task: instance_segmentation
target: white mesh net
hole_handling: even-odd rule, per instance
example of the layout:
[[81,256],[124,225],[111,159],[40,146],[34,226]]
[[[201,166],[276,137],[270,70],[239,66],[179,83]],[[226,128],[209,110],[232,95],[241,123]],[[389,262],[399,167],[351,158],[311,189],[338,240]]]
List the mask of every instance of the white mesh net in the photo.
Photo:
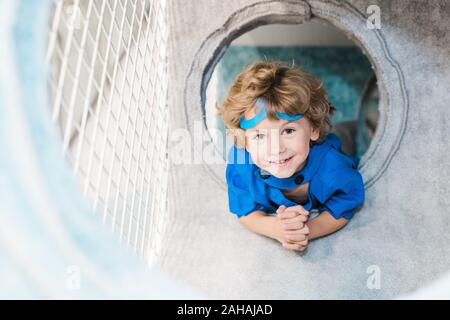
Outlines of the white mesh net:
[[167,156],[168,117],[167,98],[167,73],[166,48],[168,35],[165,0],[56,0],[51,20],[47,62],[50,66],[49,87],[51,95],[53,120],[60,127],[62,135],[62,150],[72,165],[74,173],[79,180],[82,191],[102,219],[140,256],[152,263],[153,258],[158,255],[163,227],[161,216],[166,210],[168,165]]

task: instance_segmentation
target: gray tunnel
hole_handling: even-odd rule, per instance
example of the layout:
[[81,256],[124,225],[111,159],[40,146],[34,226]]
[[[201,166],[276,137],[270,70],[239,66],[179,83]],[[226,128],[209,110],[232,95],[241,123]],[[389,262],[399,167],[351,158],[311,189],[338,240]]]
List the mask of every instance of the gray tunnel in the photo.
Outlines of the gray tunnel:
[[[222,298],[390,298],[412,291],[441,276],[450,266],[448,202],[450,163],[446,158],[446,149],[450,147],[449,130],[450,111],[447,106],[449,100],[450,60],[449,38],[450,22],[450,5],[445,1],[228,1],[206,1],[191,3],[173,1],[170,10],[170,82],[169,99],[171,127],[188,129],[193,133],[195,121],[202,121],[206,87],[216,64],[231,41],[245,32],[262,25],[274,23],[283,24],[299,23],[318,18],[326,20],[347,34],[363,49],[374,66],[380,90],[380,122],[370,148],[361,159],[360,168],[366,186],[366,200],[363,207],[342,231],[312,242],[304,255],[282,249],[276,242],[248,232],[228,210],[224,164],[172,165],[170,170],[169,193],[170,232],[164,242],[164,255],[159,263],[167,270],[210,295]],[[367,7],[373,4],[381,7],[381,29],[366,29]],[[380,285],[376,289],[370,286],[370,275],[380,274]],[[205,144],[210,143],[210,136],[205,128]]]

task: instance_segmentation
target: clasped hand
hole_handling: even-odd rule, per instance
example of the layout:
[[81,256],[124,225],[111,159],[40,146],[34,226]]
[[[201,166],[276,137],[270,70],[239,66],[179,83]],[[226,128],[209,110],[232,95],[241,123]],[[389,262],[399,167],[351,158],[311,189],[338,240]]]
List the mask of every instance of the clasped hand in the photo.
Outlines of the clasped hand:
[[307,248],[308,244],[309,229],[306,223],[308,219],[309,212],[300,205],[288,207],[281,205],[276,212],[276,229],[277,239],[285,248],[297,251],[303,251]]

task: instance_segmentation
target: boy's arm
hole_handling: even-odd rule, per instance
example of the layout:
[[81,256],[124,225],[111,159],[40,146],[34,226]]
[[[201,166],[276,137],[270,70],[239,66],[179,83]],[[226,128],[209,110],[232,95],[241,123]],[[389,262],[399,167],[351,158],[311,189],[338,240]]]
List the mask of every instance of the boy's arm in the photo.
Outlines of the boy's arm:
[[275,216],[268,216],[264,211],[256,210],[245,216],[240,217],[239,220],[246,228],[258,234],[266,236],[279,241],[280,235],[279,225]]
[[337,219],[332,216],[328,211],[323,211],[315,218],[309,220],[306,224],[309,230],[309,234],[308,239],[311,240],[333,233],[343,227],[347,224],[349,220],[342,218]]

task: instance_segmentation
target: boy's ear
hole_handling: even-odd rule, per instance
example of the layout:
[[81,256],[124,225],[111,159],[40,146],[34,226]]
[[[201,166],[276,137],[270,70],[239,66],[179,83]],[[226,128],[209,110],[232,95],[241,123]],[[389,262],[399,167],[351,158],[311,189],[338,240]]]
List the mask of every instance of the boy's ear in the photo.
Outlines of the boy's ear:
[[320,135],[320,130],[317,128],[311,127],[311,140],[313,141],[317,141],[319,139]]

